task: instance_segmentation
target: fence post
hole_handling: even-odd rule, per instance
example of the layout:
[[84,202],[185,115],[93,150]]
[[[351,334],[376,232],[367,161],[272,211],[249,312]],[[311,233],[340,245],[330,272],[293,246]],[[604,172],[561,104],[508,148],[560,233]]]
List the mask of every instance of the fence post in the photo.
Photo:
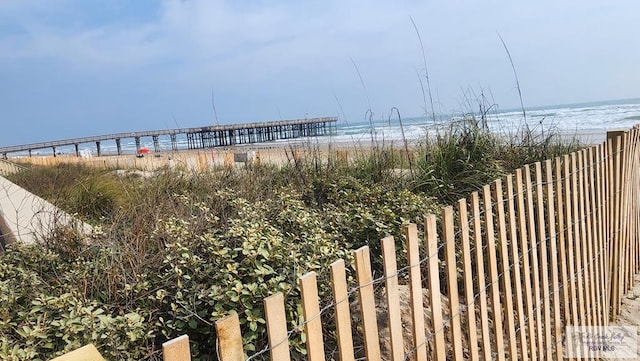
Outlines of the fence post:
[[236,312],[232,312],[231,314],[215,322],[216,331],[218,343],[218,354],[220,361],[239,361],[244,360],[243,344],[238,315]]

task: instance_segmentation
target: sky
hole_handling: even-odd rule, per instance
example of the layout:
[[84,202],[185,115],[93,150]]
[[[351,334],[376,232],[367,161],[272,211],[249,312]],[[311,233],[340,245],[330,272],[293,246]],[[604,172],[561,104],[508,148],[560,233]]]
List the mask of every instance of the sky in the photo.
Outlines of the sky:
[[321,1],[215,0],[0,0],[0,146],[124,132],[334,116],[344,123],[364,122],[370,109],[375,119],[387,119],[394,106],[405,117],[476,110],[481,98],[502,109],[521,107],[516,78],[500,36],[510,52],[525,107],[640,97],[640,1],[586,0],[510,2],[489,0],[419,1],[325,0]]

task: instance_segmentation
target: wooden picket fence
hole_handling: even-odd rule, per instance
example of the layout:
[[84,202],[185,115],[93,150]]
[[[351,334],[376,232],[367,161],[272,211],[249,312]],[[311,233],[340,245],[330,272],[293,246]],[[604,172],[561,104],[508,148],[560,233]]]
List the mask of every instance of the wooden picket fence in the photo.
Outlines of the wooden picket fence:
[[[336,325],[337,353],[341,361],[354,360],[354,340],[363,340],[366,360],[514,360],[563,360],[563,332],[566,325],[605,326],[615,320],[620,310],[623,295],[632,287],[633,277],[639,270],[638,224],[640,220],[640,132],[637,127],[629,131],[611,132],[606,143],[519,169],[514,173],[485,186],[453,207],[445,207],[439,220],[435,215],[425,215],[424,240],[420,240],[417,226],[411,223],[404,228],[408,266],[398,271],[396,265],[396,240],[391,237],[382,238],[384,276],[376,279],[372,276],[369,249],[363,246],[354,253],[357,288],[347,288],[345,261],[339,260],[331,265],[333,301],[330,307],[320,307],[315,272],[308,273],[300,278],[301,299],[305,321],[301,326],[306,334],[307,358],[312,361],[326,359],[320,310],[332,310]],[[277,293],[263,300],[270,347],[251,355],[249,359],[289,360],[290,354],[283,293]],[[222,361],[245,360],[238,314],[233,313],[216,322],[218,356]],[[188,337],[183,336],[164,344],[164,361],[190,360]],[[376,303],[385,310],[390,348],[382,350],[376,316]],[[402,317],[399,287],[401,281],[409,285],[410,317]],[[357,300],[361,322],[356,330],[352,329],[351,302]],[[384,300],[375,297],[374,286],[384,284]]]

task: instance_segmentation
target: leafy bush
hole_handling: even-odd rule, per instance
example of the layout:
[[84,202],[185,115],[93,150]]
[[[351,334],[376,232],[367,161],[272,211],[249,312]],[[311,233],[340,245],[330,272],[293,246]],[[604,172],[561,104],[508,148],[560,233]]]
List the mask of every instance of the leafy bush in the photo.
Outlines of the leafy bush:
[[72,265],[62,264],[56,254],[47,251],[38,245],[28,246],[16,244],[9,246],[0,263],[0,302],[3,306],[0,312],[0,358],[4,360],[45,360],[65,353],[89,343],[97,344],[104,356],[113,359],[130,359],[135,360],[147,358],[155,352],[151,341],[154,336],[154,329],[147,326],[150,316],[144,309],[130,310],[122,314],[114,314],[95,301],[84,298],[74,284],[63,284],[56,276],[69,270]]

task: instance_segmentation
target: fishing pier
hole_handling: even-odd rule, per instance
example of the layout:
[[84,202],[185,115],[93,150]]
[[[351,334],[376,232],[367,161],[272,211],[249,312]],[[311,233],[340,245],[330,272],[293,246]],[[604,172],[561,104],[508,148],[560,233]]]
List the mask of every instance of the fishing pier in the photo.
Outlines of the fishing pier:
[[56,149],[61,147],[74,146],[76,156],[80,156],[80,145],[85,144],[95,145],[97,156],[103,155],[101,146],[106,142],[115,142],[117,155],[123,155],[122,141],[128,139],[134,139],[137,153],[142,148],[140,139],[151,138],[155,152],[161,151],[160,144],[160,137],[168,137],[173,151],[179,151],[178,136],[183,135],[186,139],[186,145],[189,150],[232,146],[245,144],[270,142],[289,139],[323,136],[334,134],[336,130],[337,117],[323,117],[303,119],[231,125],[221,125],[190,128],[184,128],[111,134],[36,143],[14,146],[0,147],[0,153],[5,160],[9,154],[20,152],[28,152],[30,157],[33,151],[45,149],[52,149],[54,157],[57,153]]

